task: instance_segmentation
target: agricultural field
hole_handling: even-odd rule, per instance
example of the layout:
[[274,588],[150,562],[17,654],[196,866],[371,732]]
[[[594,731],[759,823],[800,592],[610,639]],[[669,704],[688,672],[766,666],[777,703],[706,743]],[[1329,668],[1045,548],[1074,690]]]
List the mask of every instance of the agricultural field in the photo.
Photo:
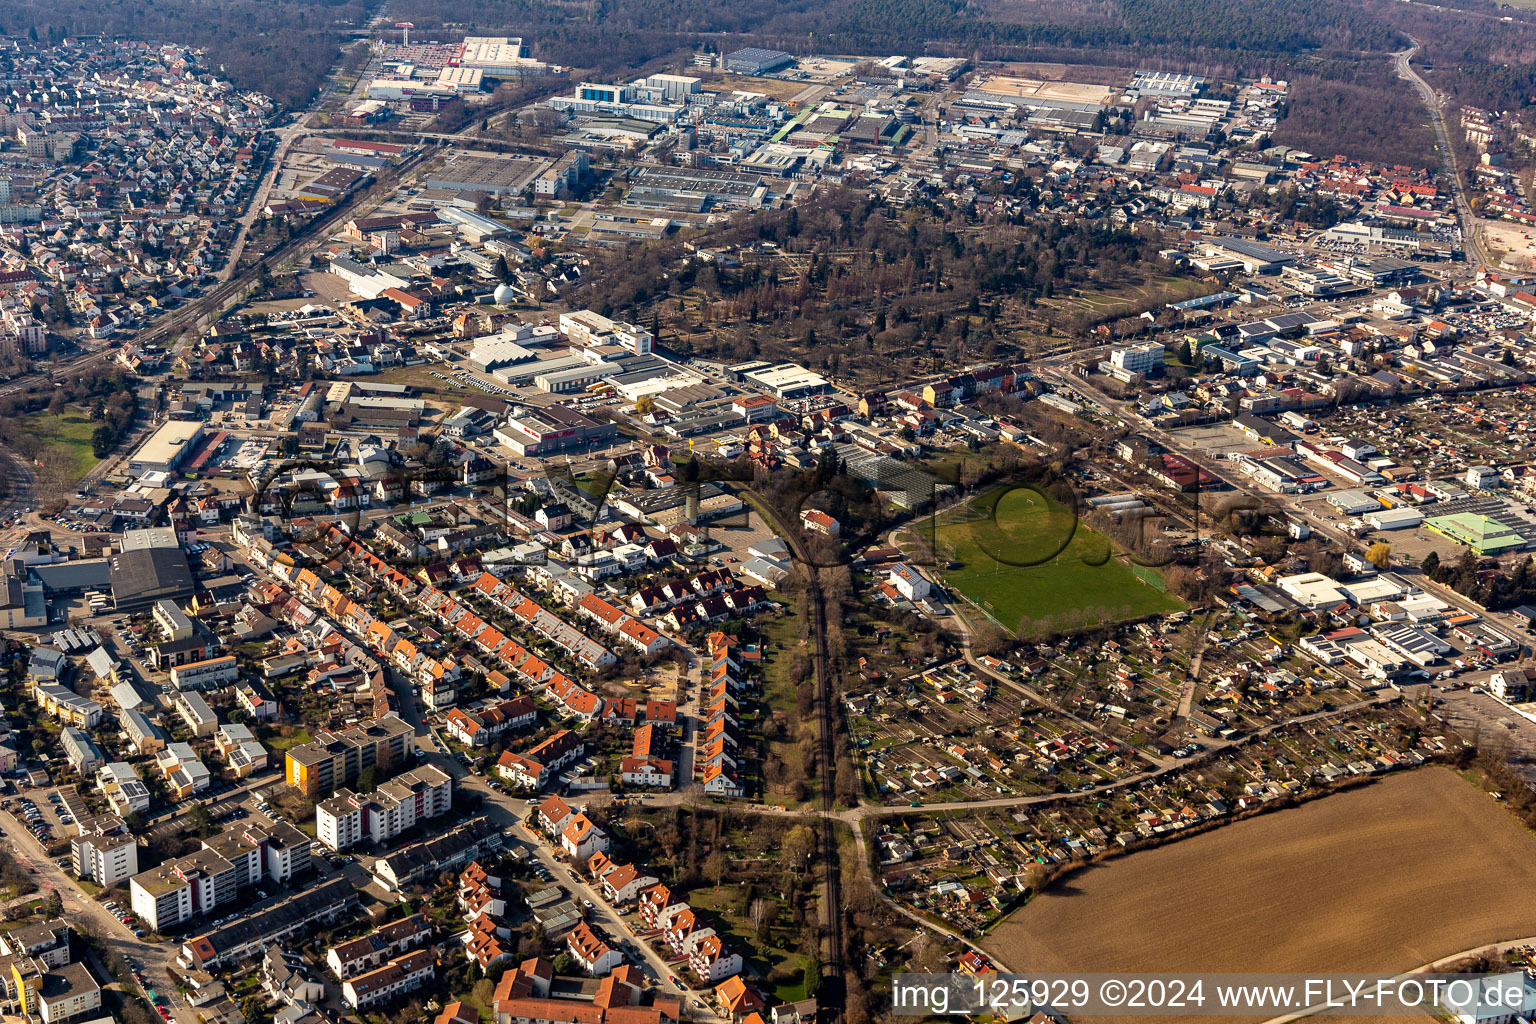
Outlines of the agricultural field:
[[1044,971],[1229,971],[1402,971],[1483,944],[1528,936],[1536,909],[1536,839],[1496,802],[1448,769],[1433,767],[1384,777],[1372,785],[1245,821],[1176,843],[1087,867],[1044,892],[994,931],[983,944],[1006,965]]
[[1000,624],[1024,635],[1040,627],[1062,629],[1180,610],[1185,604],[1164,590],[1160,574],[1128,564],[1103,536],[1076,521],[1073,511],[1033,488],[1000,488],[980,495],[962,506],[941,514],[936,527],[926,524],[918,529],[932,531],[940,558],[960,566],[943,573],[946,582],[988,612]]

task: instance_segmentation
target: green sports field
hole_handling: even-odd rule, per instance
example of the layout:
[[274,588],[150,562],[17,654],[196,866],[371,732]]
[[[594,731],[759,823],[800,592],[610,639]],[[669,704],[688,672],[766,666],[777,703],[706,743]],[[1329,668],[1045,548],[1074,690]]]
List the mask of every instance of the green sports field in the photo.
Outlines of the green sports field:
[[1072,510],[1031,488],[1000,488],[978,496],[964,506],[942,513],[935,527],[925,523],[920,529],[935,529],[939,559],[960,565],[943,573],[946,583],[985,609],[1000,625],[1017,630],[1022,620],[1031,619],[1034,625],[1066,630],[1184,608],[1184,603],[1166,592],[1158,571],[1131,565],[1103,536],[1075,521]]

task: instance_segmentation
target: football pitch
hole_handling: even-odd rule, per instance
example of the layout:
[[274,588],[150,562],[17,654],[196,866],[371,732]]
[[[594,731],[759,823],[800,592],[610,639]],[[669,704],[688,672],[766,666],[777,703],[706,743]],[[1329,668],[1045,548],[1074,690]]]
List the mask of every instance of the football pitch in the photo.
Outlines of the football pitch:
[[991,490],[919,527],[924,533],[933,532],[939,559],[957,567],[943,570],[944,582],[986,610],[1002,626],[1019,632],[1020,622],[1067,631],[1107,621],[1125,620],[1184,608],[1183,602],[1166,592],[1160,572],[1131,564],[1104,536],[1078,522],[1071,509],[1033,488],[1013,487]]

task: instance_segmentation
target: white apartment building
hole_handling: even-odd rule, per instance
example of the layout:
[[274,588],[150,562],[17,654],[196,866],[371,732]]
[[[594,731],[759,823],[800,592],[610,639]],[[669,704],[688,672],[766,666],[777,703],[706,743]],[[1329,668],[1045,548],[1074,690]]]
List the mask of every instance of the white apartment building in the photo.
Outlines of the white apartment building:
[[227,655],[171,668],[170,674],[173,687],[178,690],[197,690],[213,688],[238,681],[238,667],[234,656]]
[[433,765],[424,765],[381,785],[370,794],[360,795],[344,788],[318,804],[316,810],[316,837],[330,849],[339,851],[361,842],[385,843],[421,822],[445,813],[452,807],[452,778]]
[[1151,376],[1160,371],[1164,364],[1165,348],[1161,343],[1151,342],[1143,344],[1112,350],[1110,356],[1110,364],[1129,373]]
[[91,833],[73,837],[71,841],[72,869],[78,878],[87,879],[104,888],[116,885],[138,873],[137,842],[126,830],[106,835]]

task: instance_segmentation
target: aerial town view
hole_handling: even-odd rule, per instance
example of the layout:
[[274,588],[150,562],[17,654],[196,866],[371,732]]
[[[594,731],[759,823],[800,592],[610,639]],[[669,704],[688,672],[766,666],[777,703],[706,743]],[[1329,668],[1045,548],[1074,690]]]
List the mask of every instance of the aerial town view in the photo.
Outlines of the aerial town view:
[[[517,0],[12,0],[0,14],[0,1019],[42,1024],[847,1024],[962,1016],[1033,1024],[1208,1017],[1265,1024],[1308,1018],[1507,1024],[1536,1020],[1536,4],[1522,0],[887,0],[528,3]],[[1300,993],[1229,1003],[1208,978],[1463,978],[1396,1008]],[[1140,978],[1146,1000],[1111,1000],[1119,978]]]

